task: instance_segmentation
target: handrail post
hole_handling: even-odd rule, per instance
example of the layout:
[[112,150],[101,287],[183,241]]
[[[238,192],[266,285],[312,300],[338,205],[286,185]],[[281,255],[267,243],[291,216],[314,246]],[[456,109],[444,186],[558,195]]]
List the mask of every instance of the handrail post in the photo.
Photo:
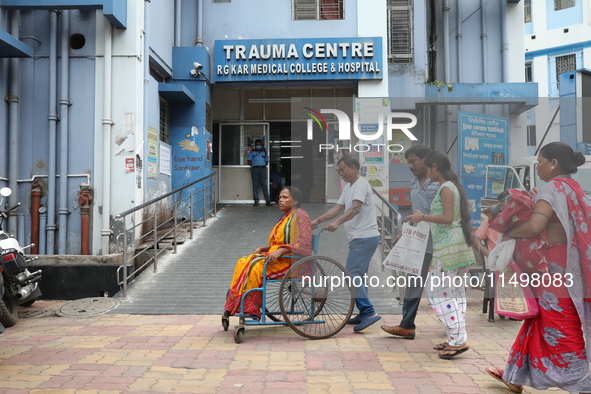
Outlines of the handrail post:
[[175,200],[173,209],[174,225],[173,232],[174,236],[173,241],[173,250],[172,254],[176,254],[177,252],[177,223],[178,203],[176,197]]
[[127,299],[127,236],[126,221],[126,217],[124,217],[123,220],[123,299]]
[[190,197],[189,202],[190,206],[189,210],[190,212],[190,224],[189,235],[190,233],[189,239],[193,239],[193,195],[194,195],[191,189],[190,193]]
[[204,179],[203,186],[203,226],[201,227],[206,227],[206,206],[207,202],[206,195],[206,183]]
[[157,244],[158,246],[158,237],[157,230],[158,232],[157,217],[157,209],[155,209],[154,212],[154,217],[153,221],[154,225],[154,265],[153,272],[157,272],[157,267],[158,249]]

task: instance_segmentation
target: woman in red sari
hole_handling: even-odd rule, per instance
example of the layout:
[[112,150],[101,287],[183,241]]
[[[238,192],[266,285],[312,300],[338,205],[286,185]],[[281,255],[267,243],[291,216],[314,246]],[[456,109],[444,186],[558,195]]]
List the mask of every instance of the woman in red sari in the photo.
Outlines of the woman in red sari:
[[[284,187],[279,196],[279,208],[285,213],[270,233],[268,245],[255,249],[250,255],[242,257],[237,262],[226,301],[224,315],[226,317],[240,312],[240,302],[244,293],[251,289],[261,287],[264,264],[268,259],[266,275],[268,279],[277,279],[282,277],[291,266],[293,261],[290,257],[283,257],[293,254],[303,256],[308,256],[312,254],[312,226],[308,214],[300,208],[301,192],[296,187]],[[244,313],[261,317],[262,292],[254,291],[247,294],[244,300]]]
[[[569,176],[586,160],[581,152],[574,152],[570,146],[561,142],[553,142],[543,147],[538,157],[537,171],[540,179],[547,182],[535,195],[535,207],[529,221],[505,233],[504,238],[532,238],[544,232],[548,242],[545,252],[548,268],[547,273],[538,273],[542,275],[551,275],[552,280],[549,286],[532,286],[538,302],[540,313],[536,317],[525,320],[512,347],[505,370],[487,367],[486,372],[494,378],[506,384],[512,391],[520,393],[524,385],[543,390],[554,386],[571,392],[591,393],[591,382],[589,358],[591,349],[591,203],[578,183]],[[519,267],[526,271],[531,271],[530,267]]]

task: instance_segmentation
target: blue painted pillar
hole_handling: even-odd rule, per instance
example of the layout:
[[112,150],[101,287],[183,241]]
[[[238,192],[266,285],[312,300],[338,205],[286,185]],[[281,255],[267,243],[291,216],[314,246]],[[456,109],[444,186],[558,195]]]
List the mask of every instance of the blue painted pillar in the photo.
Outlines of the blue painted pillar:
[[[212,131],[207,129],[206,118],[207,105],[211,105],[212,101],[211,88],[206,78],[210,78],[210,57],[205,47],[173,47],[173,77],[171,83],[184,85],[194,96],[194,102],[191,100],[172,102],[170,106],[171,110],[170,141],[172,148],[171,166],[172,180],[172,188],[177,189],[212,173]],[[204,202],[195,203],[194,212],[194,220],[202,219]],[[215,202],[211,200],[211,188],[212,180],[205,181],[205,187],[208,187],[205,206],[209,207]],[[202,64],[201,74],[195,77],[191,75],[195,62]],[[196,192],[203,189],[204,183],[200,182],[190,189]],[[198,201],[203,199],[203,194],[200,192],[193,198]],[[183,209],[188,207],[188,202],[184,202],[180,208]],[[187,192],[183,197],[188,196]]]

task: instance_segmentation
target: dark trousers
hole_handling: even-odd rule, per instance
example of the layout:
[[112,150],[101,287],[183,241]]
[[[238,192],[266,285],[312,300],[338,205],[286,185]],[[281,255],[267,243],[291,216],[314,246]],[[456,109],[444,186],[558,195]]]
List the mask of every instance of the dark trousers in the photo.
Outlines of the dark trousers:
[[258,203],[259,199],[259,183],[263,190],[264,197],[266,202],[270,202],[270,199],[268,191],[267,173],[267,169],[264,167],[257,168],[252,166],[251,170],[253,190],[253,200]]
[[407,286],[405,292],[405,297],[403,301],[403,318],[399,326],[406,329],[415,329],[416,327],[414,322],[417,314],[418,309],[421,299],[429,268],[432,258],[432,253],[427,252],[425,255],[420,277],[411,274],[407,274]]

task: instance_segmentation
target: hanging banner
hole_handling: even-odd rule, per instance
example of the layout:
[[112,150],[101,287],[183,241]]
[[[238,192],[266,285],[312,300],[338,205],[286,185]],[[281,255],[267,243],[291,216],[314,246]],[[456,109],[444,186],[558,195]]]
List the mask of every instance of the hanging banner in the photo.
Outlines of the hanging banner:
[[156,179],[158,175],[158,152],[159,132],[155,129],[149,126],[148,131],[148,178]]

